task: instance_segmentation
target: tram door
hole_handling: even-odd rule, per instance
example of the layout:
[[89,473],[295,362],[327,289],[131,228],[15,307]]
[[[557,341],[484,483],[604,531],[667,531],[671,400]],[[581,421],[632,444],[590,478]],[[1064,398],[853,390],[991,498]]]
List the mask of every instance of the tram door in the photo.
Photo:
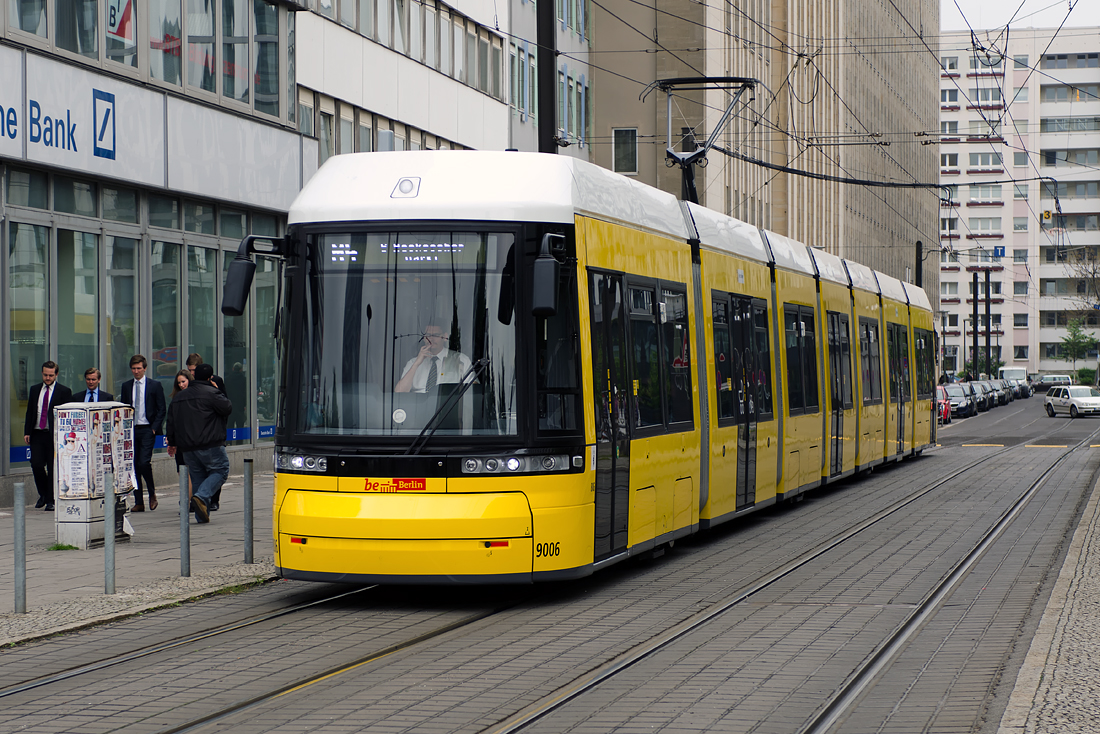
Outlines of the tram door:
[[844,411],[853,407],[851,380],[850,345],[847,315],[837,312],[827,312],[827,320],[830,375],[830,412],[829,416],[830,476],[838,475],[843,472],[844,420]]
[[896,453],[901,454],[904,450],[905,426],[905,407],[909,400],[908,347],[906,336],[906,329],[904,325],[887,323],[887,340],[890,380],[890,400],[896,407]]
[[[758,424],[762,411],[770,413],[770,399],[767,395],[767,372],[763,366],[768,358],[766,307],[764,300],[733,296],[731,300],[731,343],[733,378],[737,411],[738,443],[736,478],[736,505],[738,509],[755,504],[757,479],[757,446]],[[768,407],[763,404],[766,398]]]
[[625,338],[626,321],[622,276],[603,273],[590,273],[591,322],[596,435],[596,470],[594,559],[599,560],[625,549],[628,541],[629,499],[629,382],[626,367],[627,352]]

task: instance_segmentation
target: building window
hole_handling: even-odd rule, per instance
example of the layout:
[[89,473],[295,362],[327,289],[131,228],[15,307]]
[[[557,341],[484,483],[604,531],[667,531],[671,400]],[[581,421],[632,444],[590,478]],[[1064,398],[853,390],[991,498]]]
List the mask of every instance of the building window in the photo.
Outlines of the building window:
[[1016,69],[1025,69],[1029,68],[1029,59],[1028,55],[1017,55],[1013,57],[1014,67]]
[[973,152],[969,154],[970,168],[998,168],[1002,166],[1002,159],[1001,154],[992,152]]
[[1028,229],[1028,217],[1013,217],[1013,232],[1026,232]]
[[940,227],[941,235],[945,235],[956,234],[958,227],[958,219],[954,217],[946,217],[940,219]]
[[1019,87],[1014,89],[1013,96],[1013,102],[1028,102],[1028,87]]
[[65,50],[94,60],[98,60],[98,34],[97,27],[98,15],[97,0],[57,0],[55,6],[55,40],[58,47]]
[[945,297],[956,296],[958,295],[958,282],[941,281],[940,286],[940,295]]
[[1014,200],[1026,200],[1028,197],[1028,189],[1027,184],[1014,184]]
[[613,171],[620,173],[629,173],[634,174],[638,173],[637,128],[615,128],[613,132],[614,147],[613,154]]
[[997,202],[1001,202],[1002,188],[1000,184],[971,184],[969,187],[969,193],[970,201],[984,203]]
[[971,217],[968,221],[968,226],[973,234],[997,234],[1001,233],[1001,217]]
[[973,104],[979,104],[983,105],[998,104],[1002,103],[1002,95],[999,87],[984,87],[980,88],[970,88],[969,98]]
[[1028,281],[1014,281],[1014,295],[1027,295],[1028,291]]
[[1027,152],[1013,152],[1013,166],[1020,167],[1027,166],[1029,161]]
[[958,56],[952,56],[950,57],[941,57],[941,68],[945,71],[958,71]]
[[958,168],[958,153],[941,153],[941,168]]
[[1028,313],[1014,313],[1014,322],[1013,324],[1014,328],[1026,328],[1028,325]]
[[941,134],[945,136],[958,136],[958,121],[941,121]]
[[1026,263],[1028,260],[1028,249],[1013,249],[1013,263]]
[[958,100],[958,89],[941,89],[941,104],[948,105],[957,104]]
[[[181,51],[182,26],[180,0],[149,0],[149,55],[150,73],[152,78],[178,86],[182,84],[182,72],[181,63],[183,55]],[[232,0],[222,0],[228,3]]]

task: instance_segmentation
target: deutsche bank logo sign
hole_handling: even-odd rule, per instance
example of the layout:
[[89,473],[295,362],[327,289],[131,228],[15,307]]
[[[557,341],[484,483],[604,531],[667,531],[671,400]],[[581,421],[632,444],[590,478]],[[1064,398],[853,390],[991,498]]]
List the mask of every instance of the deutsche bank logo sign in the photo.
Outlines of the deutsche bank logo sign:
[[116,119],[115,96],[116,95],[93,88],[93,118],[94,156],[114,160],[116,155]]

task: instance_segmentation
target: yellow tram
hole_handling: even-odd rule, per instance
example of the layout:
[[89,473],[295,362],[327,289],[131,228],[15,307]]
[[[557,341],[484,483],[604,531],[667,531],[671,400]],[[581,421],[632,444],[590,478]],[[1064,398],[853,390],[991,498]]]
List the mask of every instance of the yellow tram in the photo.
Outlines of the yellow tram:
[[[291,208],[287,236],[273,245],[285,262],[284,351],[276,447],[274,530],[276,564],[282,577],[337,582],[520,583],[577,577],[697,531],[865,469],[918,453],[933,441],[933,316],[924,292],[881,273],[727,217],[576,159],[542,154],[442,151],[345,155],[332,158],[314,175]],[[249,237],[229,273],[224,310],[243,309],[258,239]]]

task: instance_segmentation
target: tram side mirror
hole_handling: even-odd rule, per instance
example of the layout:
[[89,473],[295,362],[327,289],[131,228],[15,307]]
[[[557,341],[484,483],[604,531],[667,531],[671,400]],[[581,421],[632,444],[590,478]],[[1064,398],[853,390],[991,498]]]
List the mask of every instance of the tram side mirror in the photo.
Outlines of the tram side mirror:
[[551,253],[551,247],[563,245],[564,235],[552,233],[545,233],[542,239],[539,255],[535,259],[533,269],[532,296],[532,314],[537,317],[547,318],[555,315],[557,310],[560,273],[560,263]]
[[241,316],[245,309],[248,296],[256,268],[256,263],[246,256],[238,254],[230,264],[223,291],[223,300],[221,310],[223,315],[233,317]]

